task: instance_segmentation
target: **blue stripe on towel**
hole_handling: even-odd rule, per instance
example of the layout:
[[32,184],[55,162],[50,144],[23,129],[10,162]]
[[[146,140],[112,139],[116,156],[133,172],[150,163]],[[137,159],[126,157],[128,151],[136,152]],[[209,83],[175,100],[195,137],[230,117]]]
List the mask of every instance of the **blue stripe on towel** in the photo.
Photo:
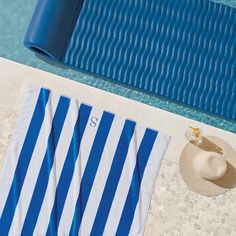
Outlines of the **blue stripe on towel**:
[[79,230],[81,222],[87,203],[92,187],[94,180],[100,161],[106,142],[109,133],[114,117],[114,115],[110,113],[106,112],[104,112],[98,128],[88,160],[81,182],[79,194],[76,204],[74,213],[73,220],[70,231],[70,236],[78,235]]
[[63,209],[66,199],[72,178],[74,173],[75,165],[79,153],[81,141],[90,115],[92,108],[89,106],[81,104],[77,121],[74,128],[73,135],[67,155],[62,171],[56,191],[56,194],[53,207],[51,214],[49,223],[46,235],[48,236],[57,234],[57,230],[61,217]]
[[31,200],[27,213],[22,230],[21,235],[32,235],[37,221],[42,204],[44,197],[48,184],[49,178],[54,161],[54,157],[56,149],[65,120],[70,103],[69,99],[65,97],[60,97],[52,123],[52,126],[48,140],[47,148],[39,174],[37,180]]
[[151,152],[155,141],[157,136],[157,132],[149,129],[147,129],[144,136],[137,154],[137,160],[132,179],[128,195],[127,196],[124,208],[121,217],[116,234],[117,235],[129,235],[130,228],[132,224],[135,212],[136,207],[139,199],[139,195],[140,189],[141,184],[145,169],[146,166]]
[[1,235],[8,235],[10,228],[18,202],[20,194],[25,178],[29,165],[32,155],[41,127],[43,121],[45,116],[45,111],[48,101],[50,93],[49,90],[41,89],[33,115],[27,133],[20,155],[18,161],[13,180],[7,199],[6,203],[1,216],[0,223],[0,227]]
[[135,128],[135,124],[133,121],[127,120],[126,120],[115,154],[109,174],[106,183],[105,188],[103,192],[102,197],[96,216],[94,223],[92,228],[91,235],[102,235],[104,230],[107,219],[116,191],[117,187],[123,168],[127,155],[131,140],[133,136]]

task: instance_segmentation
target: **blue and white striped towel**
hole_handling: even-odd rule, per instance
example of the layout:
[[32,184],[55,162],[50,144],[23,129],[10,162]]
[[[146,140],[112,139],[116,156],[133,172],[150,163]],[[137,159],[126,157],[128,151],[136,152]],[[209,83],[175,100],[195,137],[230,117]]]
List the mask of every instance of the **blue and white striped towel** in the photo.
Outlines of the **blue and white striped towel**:
[[10,235],[15,236],[21,235],[26,236],[58,235],[62,236],[73,235],[94,235],[98,236],[103,235],[143,235],[149,205],[156,178],[169,141],[169,137],[150,129],[139,126],[135,122],[79,102],[75,99],[57,95],[47,89],[31,87],[30,88],[7,154],[5,166],[0,178],[0,236]]

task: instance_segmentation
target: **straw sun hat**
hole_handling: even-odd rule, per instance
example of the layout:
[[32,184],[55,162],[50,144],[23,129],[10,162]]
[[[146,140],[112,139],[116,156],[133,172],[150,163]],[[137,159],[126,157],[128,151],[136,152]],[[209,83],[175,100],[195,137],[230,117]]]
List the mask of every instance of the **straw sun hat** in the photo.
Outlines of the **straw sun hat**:
[[[198,193],[205,196],[215,196],[223,193],[236,186],[236,153],[234,149],[227,143],[223,140],[219,138],[211,136],[203,137],[202,145],[198,146],[190,142],[187,144],[182,152],[180,160],[180,172],[185,182],[189,187],[189,188]],[[218,152],[217,148],[221,147],[222,152]]]

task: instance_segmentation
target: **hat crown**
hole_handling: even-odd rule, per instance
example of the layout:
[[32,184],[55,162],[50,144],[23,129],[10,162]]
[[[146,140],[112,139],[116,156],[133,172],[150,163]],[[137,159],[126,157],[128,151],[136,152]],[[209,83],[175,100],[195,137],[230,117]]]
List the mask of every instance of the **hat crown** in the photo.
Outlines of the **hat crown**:
[[227,170],[227,163],[223,156],[219,154],[214,152],[209,152],[203,151],[199,153],[198,153],[195,159],[194,163],[194,167],[199,176],[207,180],[213,180],[218,179],[224,176]]

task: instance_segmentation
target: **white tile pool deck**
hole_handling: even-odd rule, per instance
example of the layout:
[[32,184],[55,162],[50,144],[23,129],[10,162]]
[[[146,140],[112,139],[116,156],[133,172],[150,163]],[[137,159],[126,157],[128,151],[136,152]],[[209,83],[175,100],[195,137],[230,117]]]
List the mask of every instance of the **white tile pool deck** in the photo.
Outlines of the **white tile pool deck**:
[[49,88],[61,94],[74,97],[83,102],[91,104],[135,120],[140,124],[157,129],[172,136],[171,142],[162,165],[157,181],[149,212],[145,235],[161,236],[162,235],[175,235],[192,236],[217,235],[221,236],[230,235],[236,235],[236,188],[220,196],[213,198],[209,198],[198,195],[188,190],[179,173],[178,163],[180,154],[185,144],[187,143],[184,137],[184,131],[188,125],[196,126],[202,129],[205,134],[222,137],[236,149],[236,134],[230,133],[204,124],[193,120],[189,119],[140,103],[94,88],[57,76],[42,71],[0,58],[0,171],[3,166],[5,153],[11,137],[21,106],[28,84],[34,84]]

